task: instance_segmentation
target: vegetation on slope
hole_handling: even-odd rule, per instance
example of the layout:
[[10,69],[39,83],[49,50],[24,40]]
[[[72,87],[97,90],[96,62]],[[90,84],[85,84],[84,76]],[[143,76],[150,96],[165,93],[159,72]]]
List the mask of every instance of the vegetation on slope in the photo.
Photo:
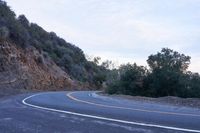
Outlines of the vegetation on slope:
[[61,67],[64,71],[68,73],[72,79],[79,80],[77,81],[88,83],[89,85],[93,85],[99,88],[101,87],[101,85],[105,79],[104,72],[105,74],[106,69],[103,67],[99,66],[95,63],[91,61],[87,61],[84,54],[82,50],[74,45],[67,42],[63,39],[59,37],[53,32],[47,32],[42,28],[36,24],[34,23],[30,23],[24,15],[20,15],[19,17],[16,17],[15,13],[7,6],[6,2],[0,0],[0,39],[7,40],[16,44],[20,47],[24,49],[28,48],[29,47],[34,47],[39,51],[45,55],[43,56],[50,56],[57,65]]

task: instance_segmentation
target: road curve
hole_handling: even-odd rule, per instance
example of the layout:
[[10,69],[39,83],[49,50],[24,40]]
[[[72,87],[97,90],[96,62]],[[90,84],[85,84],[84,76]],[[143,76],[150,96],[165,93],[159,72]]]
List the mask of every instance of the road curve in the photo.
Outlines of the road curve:
[[[114,132],[125,133],[131,132],[138,133],[156,133],[165,132],[170,133],[195,132],[200,133],[200,110],[194,109],[193,108],[179,107],[154,103],[147,103],[119,98],[113,98],[99,95],[91,91],[81,91],[77,92],[48,92],[29,95],[23,95],[12,98],[12,99],[1,100],[0,105],[0,132],[21,132],[56,132],[63,133],[67,132],[72,133],[83,133],[81,132],[90,133]],[[15,124],[26,122],[26,124],[20,124],[21,128],[13,127],[15,121],[19,121]]]

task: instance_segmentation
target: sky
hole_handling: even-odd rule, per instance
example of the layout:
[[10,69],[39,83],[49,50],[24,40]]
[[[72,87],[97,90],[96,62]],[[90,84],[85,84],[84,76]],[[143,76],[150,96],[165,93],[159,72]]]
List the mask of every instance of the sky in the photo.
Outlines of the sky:
[[200,0],[5,0],[11,8],[17,15],[24,14],[30,21],[38,24],[48,31],[54,31],[59,36],[81,48],[87,56],[100,56],[104,60],[108,59],[113,61],[118,65],[122,63],[135,62],[139,65],[145,65],[149,55],[155,54],[163,48],[167,47],[184,54],[191,56],[191,64],[189,70],[196,72],[200,72]]

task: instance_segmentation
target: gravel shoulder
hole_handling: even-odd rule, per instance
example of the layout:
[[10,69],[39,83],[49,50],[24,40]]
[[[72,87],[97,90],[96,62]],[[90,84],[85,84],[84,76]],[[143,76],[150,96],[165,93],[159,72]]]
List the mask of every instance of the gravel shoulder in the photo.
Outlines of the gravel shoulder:
[[110,95],[103,92],[97,93],[100,95],[107,96],[115,98],[121,98],[131,100],[143,102],[154,103],[156,103],[170,105],[178,106],[183,107],[188,107],[200,109],[200,98],[182,98],[178,97],[170,96],[155,98],[139,96],[122,95],[118,95],[116,94]]

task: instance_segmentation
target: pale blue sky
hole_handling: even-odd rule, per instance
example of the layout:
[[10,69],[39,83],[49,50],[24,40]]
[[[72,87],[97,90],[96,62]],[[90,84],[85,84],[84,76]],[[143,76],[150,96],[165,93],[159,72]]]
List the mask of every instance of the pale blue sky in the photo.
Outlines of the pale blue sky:
[[149,55],[161,50],[162,47],[168,47],[190,56],[192,57],[190,70],[200,73],[200,0],[6,0],[11,7],[17,14],[25,14],[30,21],[38,24],[48,31],[53,31],[63,38],[67,41],[73,43],[81,48],[87,55],[99,56],[103,59],[109,59],[119,63],[130,62],[135,62],[141,65],[146,65],[146,61]]

